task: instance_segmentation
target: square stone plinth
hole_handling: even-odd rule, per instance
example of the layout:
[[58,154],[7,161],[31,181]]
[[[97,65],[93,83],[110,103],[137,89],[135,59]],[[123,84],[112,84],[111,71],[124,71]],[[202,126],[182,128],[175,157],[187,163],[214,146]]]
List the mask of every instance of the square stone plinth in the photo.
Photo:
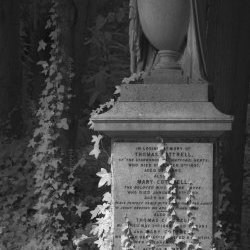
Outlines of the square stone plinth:
[[[167,197],[168,191],[167,184],[164,178],[162,170],[158,166],[158,161],[159,157],[157,149],[157,143],[153,142],[114,142],[112,146],[113,161],[112,166],[112,170],[113,182],[112,191],[114,214],[114,250],[121,250],[121,228],[126,216],[132,224],[132,231],[135,238],[135,249],[140,250],[150,250],[146,243],[145,234],[147,231],[154,239],[157,250],[165,250],[169,245],[165,243],[164,238],[169,230],[166,222],[169,216],[166,210],[168,205],[168,201]],[[195,197],[194,204],[196,208],[193,212],[198,230],[195,235],[197,236],[204,250],[209,250],[211,245],[213,230],[213,143],[169,143],[165,146],[171,159],[177,184],[177,201],[178,205],[175,210],[177,214],[182,232],[176,236],[188,243],[192,240],[188,234],[189,229],[187,212],[188,208],[186,201],[190,184]],[[176,245],[174,249],[180,249]]]

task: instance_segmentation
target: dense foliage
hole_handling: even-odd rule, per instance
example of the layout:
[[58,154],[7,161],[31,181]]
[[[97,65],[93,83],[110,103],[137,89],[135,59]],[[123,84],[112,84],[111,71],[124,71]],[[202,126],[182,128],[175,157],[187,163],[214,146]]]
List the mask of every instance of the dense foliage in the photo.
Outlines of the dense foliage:
[[[90,213],[102,199],[107,200],[106,188],[98,190],[98,181],[97,172],[104,173],[108,168],[108,158],[105,152],[101,153],[99,162],[95,160],[93,156],[89,156],[91,149],[91,133],[88,127],[89,116],[92,110],[109,99],[116,86],[128,73],[129,68],[128,35],[128,1],[93,1],[89,8],[86,14],[87,25],[81,20],[75,20],[72,25],[82,25],[82,32],[75,36],[84,41],[81,45],[86,51],[82,60],[84,69],[81,74],[76,76],[77,70],[76,57],[77,51],[68,48],[75,47],[64,25],[68,21],[65,17],[70,3],[73,9],[78,8],[77,4],[69,1],[46,0],[40,1],[24,1],[19,2],[19,24],[20,64],[22,69],[21,86],[22,91],[20,101],[14,109],[9,111],[7,119],[1,119],[0,192],[0,250],[63,249],[75,249],[74,241],[84,234],[89,235],[92,228],[90,218],[94,215]],[[95,248],[91,241],[86,243],[88,247]],[[69,39],[73,44],[66,44],[65,37]],[[19,124],[18,132],[14,127],[15,123]],[[76,129],[76,136],[72,140],[72,134]],[[104,141],[104,147],[109,148],[109,144]]]

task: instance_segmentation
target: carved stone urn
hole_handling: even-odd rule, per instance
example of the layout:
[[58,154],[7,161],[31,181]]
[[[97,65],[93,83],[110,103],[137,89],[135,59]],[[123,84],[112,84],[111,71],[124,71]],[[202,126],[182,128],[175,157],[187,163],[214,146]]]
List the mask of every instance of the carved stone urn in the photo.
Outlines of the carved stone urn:
[[153,69],[157,70],[180,70],[180,65],[179,67],[178,61],[182,52],[189,25],[190,15],[190,0],[137,0],[138,6],[139,17],[143,32],[151,44],[158,50],[158,61]]

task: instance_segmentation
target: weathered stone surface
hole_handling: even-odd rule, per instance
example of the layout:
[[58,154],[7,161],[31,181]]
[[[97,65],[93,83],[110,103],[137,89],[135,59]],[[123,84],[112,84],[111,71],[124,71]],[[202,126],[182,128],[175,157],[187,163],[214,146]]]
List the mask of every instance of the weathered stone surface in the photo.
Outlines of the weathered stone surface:
[[169,102],[189,102],[187,101],[196,102],[207,102],[208,98],[208,84],[204,83],[205,84],[167,84],[161,85],[155,84],[154,86],[145,84],[140,84],[122,85],[121,88],[122,96],[121,94],[120,102],[164,102],[162,101]]
[[[113,179],[113,184],[112,189],[113,195],[114,217],[114,250],[122,249],[120,245],[121,225],[125,222],[124,218],[126,214],[132,225],[132,230],[135,237],[137,250],[149,250],[146,244],[145,233],[148,230],[155,241],[157,250],[165,250],[167,246],[164,242],[164,236],[169,230],[166,224],[167,216],[166,209],[168,205],[167,198],[167,185],[165,180],[163,174],[158,167],[158,160],[157,143],[143,142],[114,142],[112,147],[113,161],[112,165]],[[193,211],[196,218],[196,224],[199,230],[197,233],[204,250],[208,250],[212,239],[213,217],[213,147],[211,143],[167,143],[167,151],[172,161],[175,172],[175,177],[177,181],[178,193],[178,207],[176,210],[179,220],[183,232],[177,236],[185,240],[186,242],[190,242],[188,235],[189,226],[188,228],[187,206],[185,202],[187,195],[187,189],[191,182],[195,197],[195,205],[198,209]]]
[[232,117],[224,115],[217,110],[215,108],[212,103],[206,102],[118,102],[111,110],[103,114],[93,117],[93,121],[95,125],[95,130],[103,132],[113,136],[118,136],[125,132],[128,135],[138,133],[139,130],[145,134],[153,134],[155,137],[165,132],[171,136],[171,132],[175,136],[184,136],[192,131],[192,136],[198,136],[201,131],[203,136],[217,136],[225,131],[230,130],[231,128]]
[[95,115],[92,119],[96,131],[103,132],[113,137],[127,135],[136,135],[141,132],[145,136],[156,137],[162,135],[173,136],[178,137],[182,136],[205,137],[217,137],[225,131],[231,130],[233,117],[222,113],[216,109],[214,105],[207,100],[207,84],[193,84],[187,85],[184,84],[174,85],[173,84],[168,86],[162,85],[162,87],[155,85],[131,85],[122,87],[120,99],[111,110],[99,115]]
[[[176,70],[166,68],[164,69],[156,69],[152,70],[150,75],[144,77],[144,81],[145,85],[149,84],[158,85],[164,85],[168,84],[177,85],[188,85],[188,79],[185,77],[184,77],[181,69],[174,69]],[[172,67],[176,66],[172,63]],[[178,67],[178,63],[175,63],[177,67]],[[164,58],[163,56],[163,60],[164,62]],[[171,67],[171,63],[169,66]],[[168,57],[165,58],[168,59]]]

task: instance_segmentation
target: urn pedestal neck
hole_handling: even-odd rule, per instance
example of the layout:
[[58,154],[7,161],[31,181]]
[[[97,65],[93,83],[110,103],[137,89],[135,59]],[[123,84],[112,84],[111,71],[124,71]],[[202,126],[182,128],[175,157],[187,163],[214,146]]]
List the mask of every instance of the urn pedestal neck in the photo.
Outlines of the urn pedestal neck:
[[158,62],[154,68],[154,70],[166,70],[170,69],[181,70],[180,63],[179,65],[178,61],[181,55],[179,52],[170,50],[160,50],[158,53],[159,60]]
[[182,70],[178,62],[181,56],[182,47],[184,43],[188,30],[190,20],[191,8],[189,0],[137,0],[139,17],[143,32],[151,44],[159,51],[156,60],[156,62],[149,76],[145,78],[145,83],[152,83],[156,84],[167,83],[173,84],[174,83],[186,82],[182,75]]
[[147,84],[180,84],[187,83],[187,79],[184,78],[183,75],[180,63],[179,62],[179,58],[181,57],[181,53],[171,50],[160,50],[157,55],[158,57],[157,62],[153,68],[149,73],[149,74],[144,76],[144,83]]

